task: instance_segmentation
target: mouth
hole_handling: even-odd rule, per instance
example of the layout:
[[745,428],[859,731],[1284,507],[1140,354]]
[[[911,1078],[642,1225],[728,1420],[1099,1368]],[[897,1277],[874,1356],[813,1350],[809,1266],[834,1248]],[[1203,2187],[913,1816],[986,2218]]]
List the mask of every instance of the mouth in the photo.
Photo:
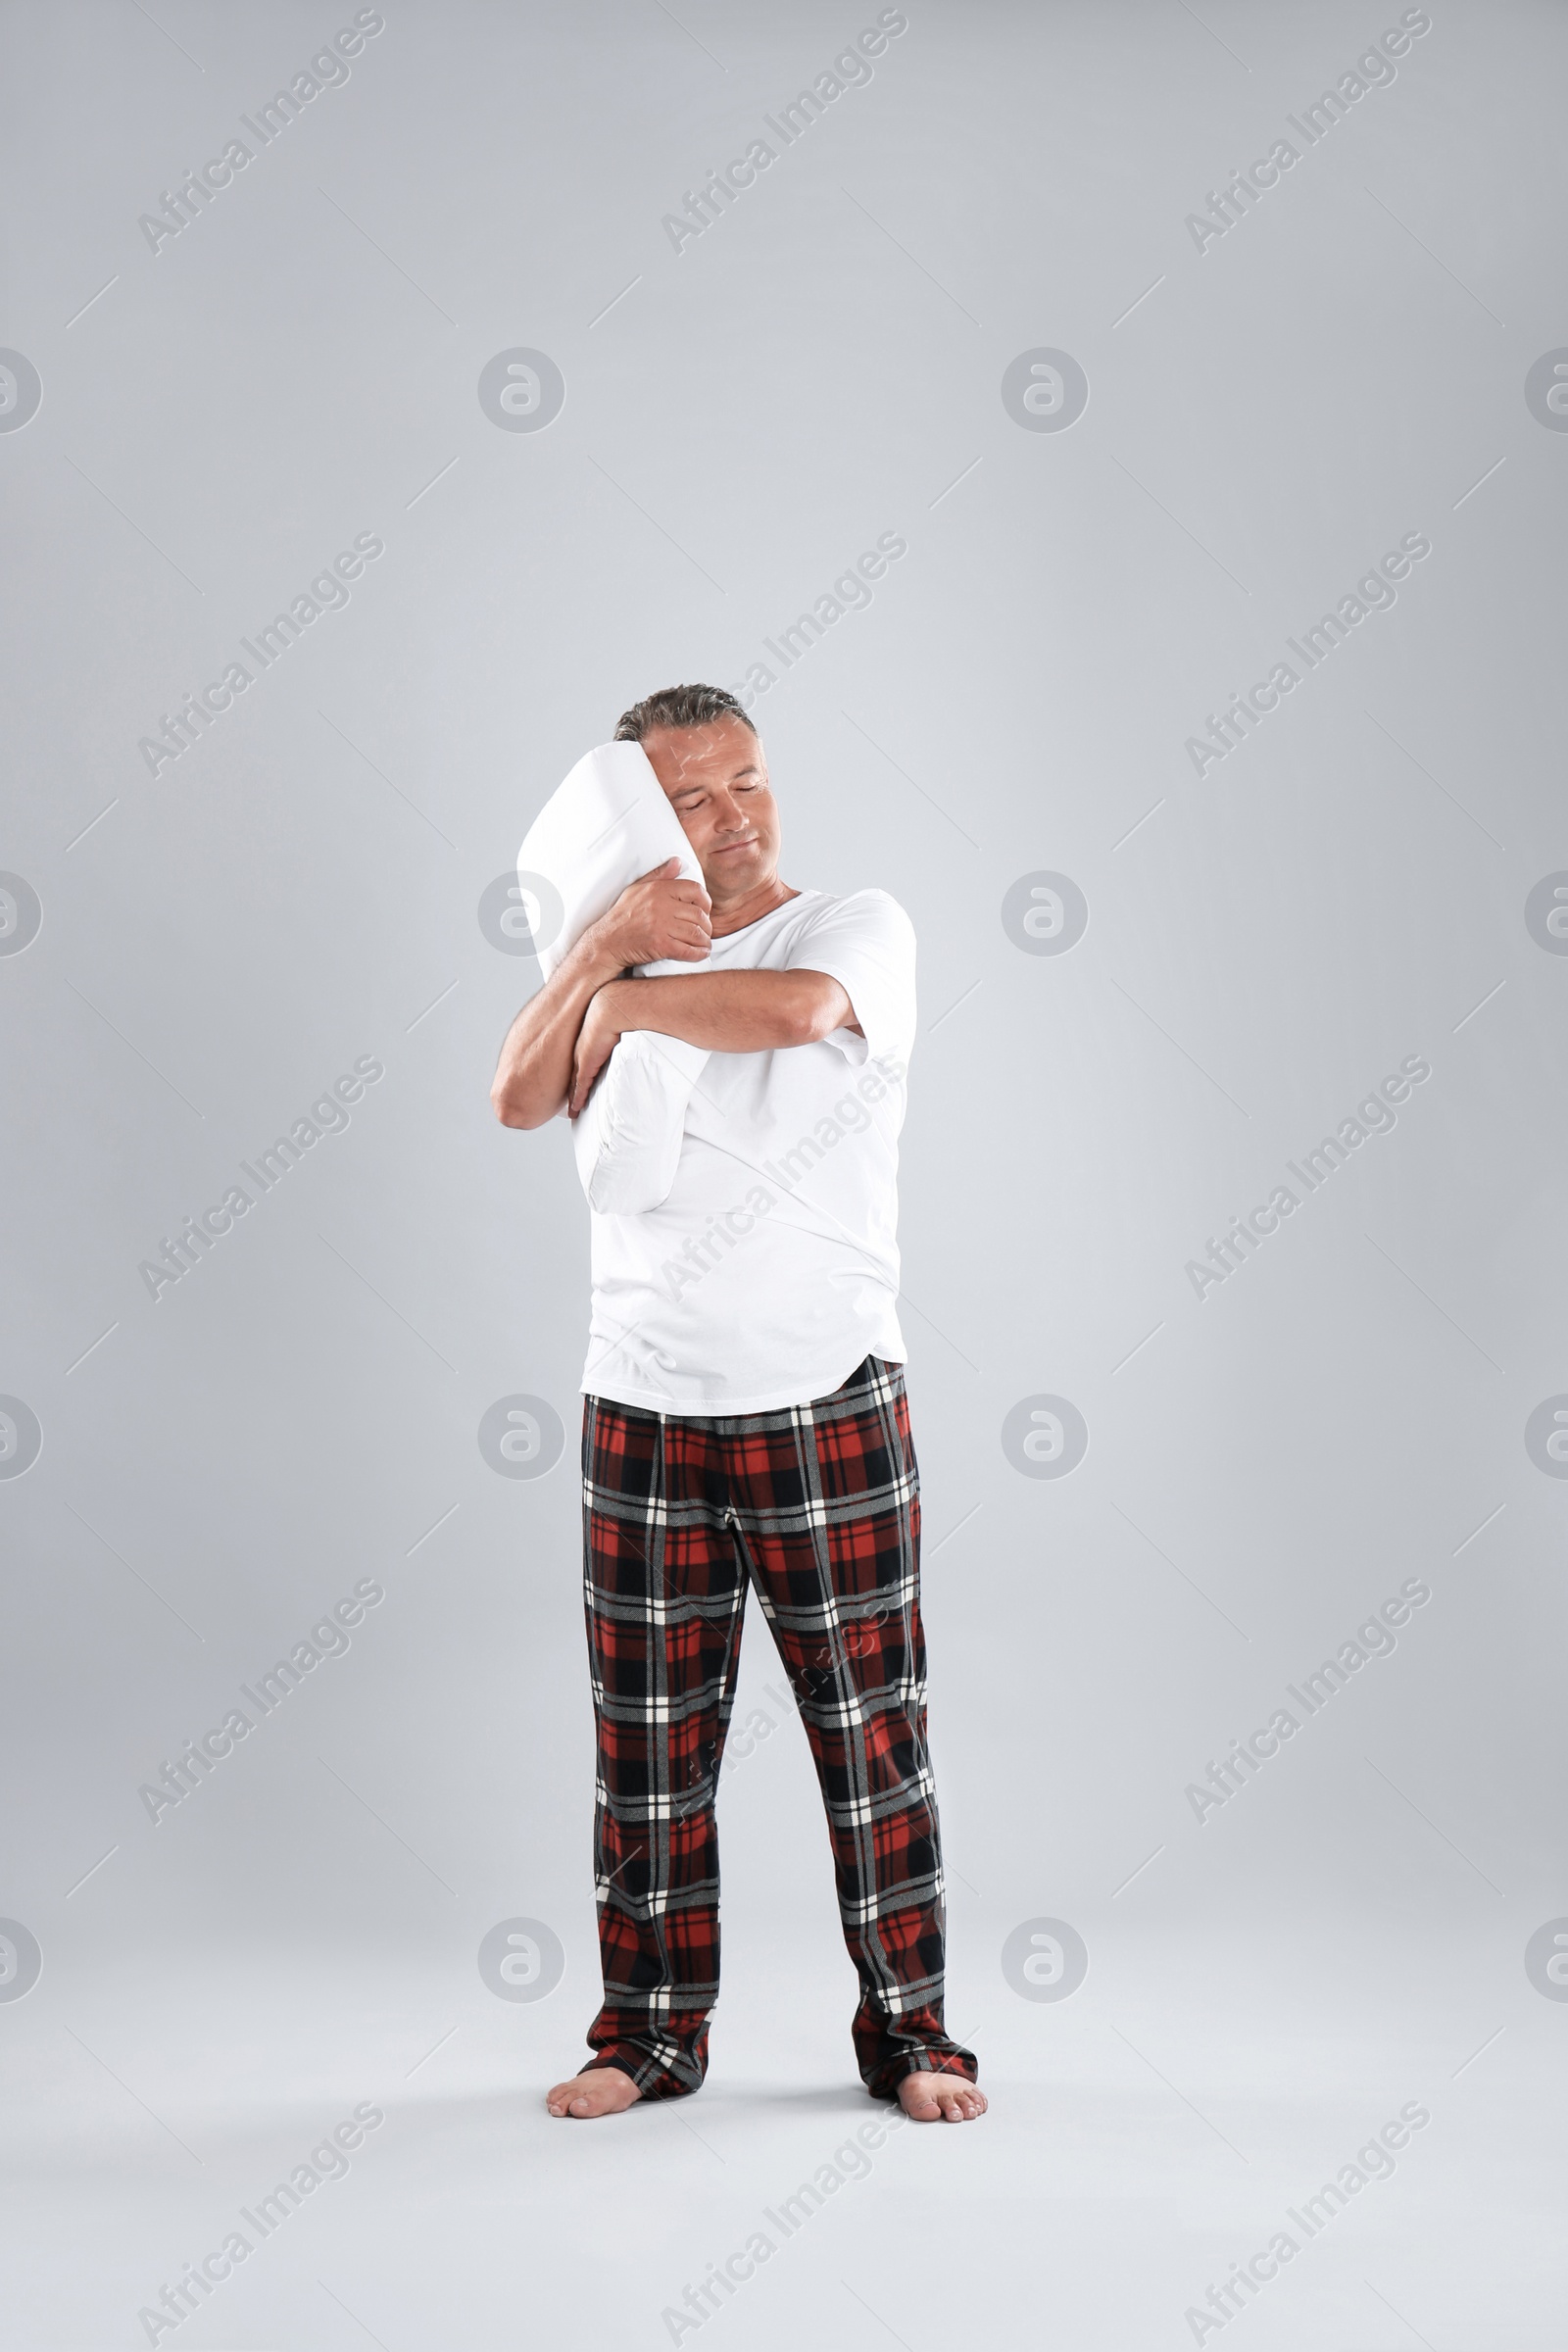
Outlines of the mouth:
[[723,845],[714,851],[714,856],[723,856],[730,855],[759,846],[758,837],[750,837],[742,841]]

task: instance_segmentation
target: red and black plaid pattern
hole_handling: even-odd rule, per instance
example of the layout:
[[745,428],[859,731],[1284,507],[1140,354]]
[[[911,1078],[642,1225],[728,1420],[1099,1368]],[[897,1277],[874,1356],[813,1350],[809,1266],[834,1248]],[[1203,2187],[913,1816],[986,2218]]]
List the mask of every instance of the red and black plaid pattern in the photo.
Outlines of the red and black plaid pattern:
[[861,1985],[852,2029],[860,2075],[874,2095],[888,2097],[911,2070],[977,2075],[977,2061],[943,2030],[944,1886],[933,1777],[926,1741],[925,1660],[918,1592],[920,1512],[917,1470],[901,1367],[869,1356],[833,1396],[809,1403],[729,1418],[667,1416],[586,1396],[583,1432],[585,1602],[598,1736],[595,1861],[605,2001],[588,2034],[594,2064],[621,2067],[649,2097],[684,2095],[702,2084],[719,1974],[718,1863],[714,1793],[734,1698],[747,1584],[754,1585],[799,1704],[826,1806],[844,1935]]

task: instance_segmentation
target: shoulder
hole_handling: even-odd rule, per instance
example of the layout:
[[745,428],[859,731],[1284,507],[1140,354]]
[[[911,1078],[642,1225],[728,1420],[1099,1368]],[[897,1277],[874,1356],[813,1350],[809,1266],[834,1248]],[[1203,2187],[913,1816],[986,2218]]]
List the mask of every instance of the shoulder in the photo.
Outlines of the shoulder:
[[802,912],[802,932],[826,932],[862,937],[904,947],[912,947],[914,940],[913,924],[904,907],[887,890],[871,887],[841,896],[824,893],[809,894],[813,903]]

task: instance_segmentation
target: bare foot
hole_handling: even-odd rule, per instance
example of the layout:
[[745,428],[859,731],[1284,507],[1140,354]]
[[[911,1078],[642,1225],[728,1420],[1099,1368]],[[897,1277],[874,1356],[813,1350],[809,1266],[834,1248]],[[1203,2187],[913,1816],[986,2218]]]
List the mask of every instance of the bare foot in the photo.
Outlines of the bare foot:
[[898,2087],[899,2101],[908,2119],[925,2123],[934,2121],[958,2122],[973,2120],[987,2111],[988,2102],[985,2096],[962,2076],[918,2070],[903,2077]]
[[607,2066],[588,2070],[565,2082],[557,2084],[548,2092],[546,2102],[549,2113],[554,2117],[594,2118],[621,2112],[642,2098],[642,2091],[620,2068]]

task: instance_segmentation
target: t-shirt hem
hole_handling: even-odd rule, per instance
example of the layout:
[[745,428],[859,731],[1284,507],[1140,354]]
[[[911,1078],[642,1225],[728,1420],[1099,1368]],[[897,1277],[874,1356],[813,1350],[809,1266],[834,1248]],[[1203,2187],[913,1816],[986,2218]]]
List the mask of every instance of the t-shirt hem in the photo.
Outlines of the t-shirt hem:
[[868,1354],[902,1369],[907,1357],[873,1346],[865,1348],[835,1378],[829,1376],[824,1387],[813,1382],[803,1393],[795,1383],[783,1391],[753,1397],[674,1404],[654,1393],[639,1392],[628,1388],[590,1387],[585,1379],[579,1392],[586,1397],[655,1414],[662,1418],[730,1418],[789,1408],[798,1405],[824,1401],[840,1389]]

